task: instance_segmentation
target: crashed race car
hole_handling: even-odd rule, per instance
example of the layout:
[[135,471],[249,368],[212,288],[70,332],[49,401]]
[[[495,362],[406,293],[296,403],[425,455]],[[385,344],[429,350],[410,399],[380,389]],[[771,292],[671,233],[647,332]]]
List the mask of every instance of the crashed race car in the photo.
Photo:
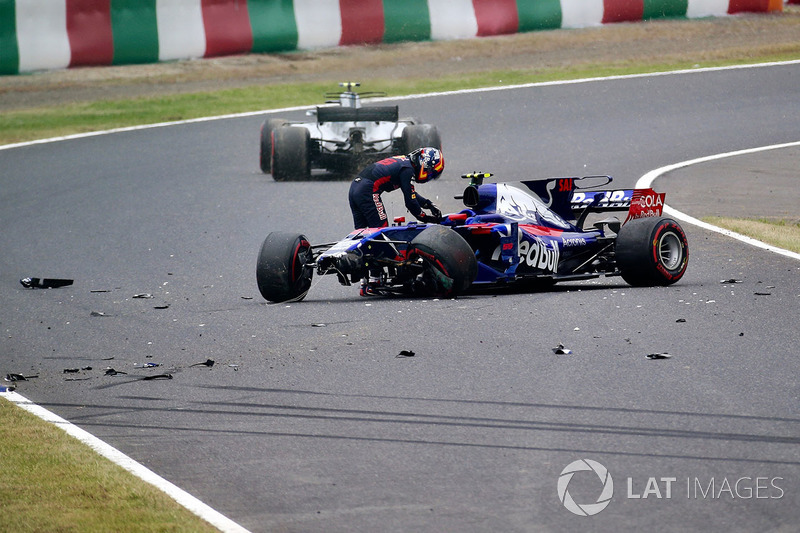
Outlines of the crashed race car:
[[437,128],[429,124],[423,124],[413,118],[400,119],[398,106],[362,106],[362,99],[387,95],[381,92],[353,92],[360,83],[348,82],[339,85],[345,89],[342,93],[326,93],[326,103],[339,105],[319,106],[307,112],[315,120],[307,122],[290,121],[279,118],[267,118],[261,126],[260,141],[260,166],[263,173],[271,173],[275,181],[310,180],[312,168],[324,169],[335,174],[345,175],[352,174],[367,164],[395,155],[406,154],[423,147],[430,146],[441,149],[441,139]]
[[[384,273],[372,294],[451,297],[482,288],[549,286],[557,282],[592,279],[604,276],[620,276],[632,286],[667,286],[680,280],[688,267],[688,238],[677,221],[662,216],[665,195],[651,189],[597,190],[611,182],[611,176],[591,176],[579,178],[556,178],[508,183],[483,183],[492,174],[474,173],[461,176],[471,181],[460,197],[467,209],[445,216],[439,224],[406,223],[399,217],[391,227],[356,229],[340,242],[314,245],[301,233],[271,232],[263,243],[257,260],[256,277],[260,294],[270,302],[301,301],[311,288],[313,275],[335,274],[342,286],[357,283],[378,269]],[[626,212],[624,221],[606,212]],[[599,220],[588,223],[589,215]]]

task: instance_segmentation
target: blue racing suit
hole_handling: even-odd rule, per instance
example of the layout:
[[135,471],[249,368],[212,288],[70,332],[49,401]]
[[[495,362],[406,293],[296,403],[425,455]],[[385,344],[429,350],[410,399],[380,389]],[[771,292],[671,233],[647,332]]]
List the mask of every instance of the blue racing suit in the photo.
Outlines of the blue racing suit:
[[412,180],[416,171],[407,156],[394,156],[369,165],[361,171],[352,183],[349,192],[349,202],[353,217],[354,225],[356,229],[368,227],[388,227],[388,218],[381,197],[382,192],[389,192],[400,188],[403,193],[406,207],[414,217],[421,221],[425,221],[428,217],[423,211],[423,207],[429,208],[433,203],[416,193]]

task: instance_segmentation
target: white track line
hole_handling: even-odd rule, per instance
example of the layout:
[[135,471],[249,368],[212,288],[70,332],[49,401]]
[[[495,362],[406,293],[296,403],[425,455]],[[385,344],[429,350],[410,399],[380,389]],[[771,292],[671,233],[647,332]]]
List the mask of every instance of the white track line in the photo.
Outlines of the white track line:
[[[392,97],[373,98],[369,101],[400,101],[434,97],[529,88],[577,84],[619,80],[712,72],[800,64],[800,60],[789,61],[689,69],[650,73],[590,78],[521,84],[420,94]],[[0,151],[40,144],[77,139],[123,132],[211,121],[306,110],[314,106],[308,105],[231,114],[127,127],[43,139],[4,145],[0,145]]]
[[0,398],[4,398],[45,421],[55,425],[93,450],[131,473],[139,478],[161,490],[191,512],[225,533],[249,533],[247,530],[178,487],[98,438],[42,407],[32,402],[16,392],[0,392]]
[[[671,171],[696,164],[742,155],[783,148],[800,146],[800,142],[792,142],[718,154],[686,161],[652,170],[639,178],[634,188],[650,188],[654,180]],[[665,204],[664,213],[683,221],[700,227],[741,241],[754,246],[779,254],[795,259],[800,261],[800,254],[774,246],[741,234],[722,228],[707,223],[683,213]]]

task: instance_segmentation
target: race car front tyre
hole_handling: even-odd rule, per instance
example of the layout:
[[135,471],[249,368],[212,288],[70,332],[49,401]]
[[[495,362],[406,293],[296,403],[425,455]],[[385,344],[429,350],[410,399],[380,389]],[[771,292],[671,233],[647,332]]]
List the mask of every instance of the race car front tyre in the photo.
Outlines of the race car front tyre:
[[272,160],[272,177],[276,181],[310,180],[310,168],[309,149],[310,135],[307,129],[301,127],[283,126],[273,131]]
[[256,277],[259,290],[262,296],[270,302],[300,301],[304,298],[311,285],[314,270],[309,266],[313,261],[313,253],[309,242],[304,235],[285,232],[272,232],[266,238],[261,247],[257,262]]
[[672,219],[649,217],[630,220],[621,227],[616,242],[616,257],[617,265],[624,280],[632,286],[665,286],[675,283],[683,277],[688,263],[688,242],[685,234],[679,223]]
[[421,259],[424,266],[424,272],[422,276],[422,290],[430,296],[443,297],[454,297],[464,292],[472,283],[477,275],[478,266],[475,254],[466,240],[453,230],[443,226],[431,225],[425,229],[411,241],[408,257]]
[[409,153],[419,148],[429,147],[433,147],[441,150],[442,146],[442,142],[438,130],[435,126],[428,124],[418,124],[408,126],[402,130],[401,141],[404,153]]
[[260,136],[260,167],[263,173],[271,173],[272,141],[273,131],[282,126],[286,123],[286,120],[278,118],[270,118],[265,120],[261,127]]

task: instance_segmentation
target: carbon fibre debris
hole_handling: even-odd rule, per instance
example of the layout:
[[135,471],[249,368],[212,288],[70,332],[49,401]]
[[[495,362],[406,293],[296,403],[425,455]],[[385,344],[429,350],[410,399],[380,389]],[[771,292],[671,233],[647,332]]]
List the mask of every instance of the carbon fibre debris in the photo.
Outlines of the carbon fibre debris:
[[41,289],[47,289],[58,288],[72,285],[75,281],[71,279],[49,278],[28,277],[20,279],[20,283],[26,288]]
[[13,373],[8,373],[5,377],[5,381],[11,382],[24,381],[35,378],[38,378],[38,375],[25,376],[21,374]]

